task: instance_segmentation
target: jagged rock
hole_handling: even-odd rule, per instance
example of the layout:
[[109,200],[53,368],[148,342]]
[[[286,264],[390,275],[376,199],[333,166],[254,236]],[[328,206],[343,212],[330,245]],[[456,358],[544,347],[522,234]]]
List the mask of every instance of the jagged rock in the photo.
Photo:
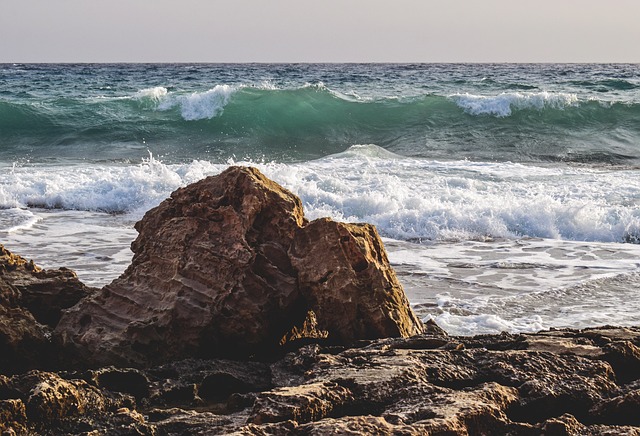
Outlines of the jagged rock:
[[70,270],[63,268],[56,270],[42,270],[32,262],[12,253],[0,244],[0,371],[7,373],[23,372],[33,368],[51,368],[57,361],[57,355],[50,341],[51,330],[58,322],[64,309],[72,306],[92,291],[78,280],[76,275]]
[[[95,371],[54,374],[36,371],[11,377],[0,376],[0,428],[16,428],[26,434],[150,434],[252,434],[297,435],[350,434],[442,434],[453,435],[486,434],[534,435],[543,434],[576,435],[640,435],[638,412],[640,381],[621,384],[611,365],[603,359],[607,346],[637,342],[639,330],[630,328],[624,333],[605,327],[596,331],[563,330],[519,335],[487,335],[471,338],[445,336],[432,329],[435,334],[357,342],[357,347],[306,345],[271,363],[217,359],[188,359],[147,369],[105,368]],[[138,386],[130,390],[150,395],[137,399],[117,392],[128,379]]]
[[18,435],[28,434],[26,410],[24,403],[19,399],[9,399],[7,400],[0,400],[0,431],[3,435],[8,434],[20,434]]
[[149,419],[158,430],[158,434],[167,435],[228,435],[233,434],[233,431],[241,427],[243,423],[235,422],[227,416],[224,416],[207,411],[199,412],[192,410],[188,410],[177,408],[170,409],[154,409],[149,412]]
[[0,303],[0,371],[6,374],[11,374],[37,367],[49,365],[51,358],[54,354],[54,350],[49,341],[47,328],[36,321],[32,314],[22,307],[6,307]]
[[320,329],[329,332],[327,339],[339,343],[390,336],[406,336],[422,332],[424,327],[411,310],[402,289],[389,265],[380,240],[373,226],[339,224],[326,219],[307,224],[300,200],[253,168],[232,167],[222,173],[178,190],[135,225],[140,234],[132,246],[134,253],[132,263],[122,276],[66,313],[56,329],[56,337],[81,360],[94,365],[105,364],[140,366],[189,357],[272,355],[283,338],[294,336],[304,330],[303,324],[310,311],[314,312]]
[[39,323],[52,327],[56,326],[64,310],[74,305],[80,300],[95,290],[81,283],[74,272],[64,267],[56,270],[43,270],[34,263],[10,252],[0,244],[0,290],[4,296],[10,295],[11,302],[24,308],[30,312]]
[[260,362],[245,362],[222,359],[209,360],[193,359],[185,359],[147,370],[149,375],[154,381],[149,403],[160,407],[166,400],[170,404],[176,402],[171,399],[183,395],[186,400],[181,404],[214,403],[226,403],[231,395],[263,391],[272,387],[271,374],[268,364]]
[[223,354],[249,354],[275,346],[289,326],[288,321],[296,318],[298,294],[294,272],[288,259],[287,250],[296,229],[305,223],[300,200],[260,174],[257,170],[233,169],[178,190],[135,225],[140,234],[132,246],[134,256],[131,264],[124,274],[91,298],[84,300],[63,318],[56,331],[66,345],[74,347],[84,359],[91,362],[140,365],[149,362],[164,362],[181,357]]
[[542,424],[541,429],[544,434],[563,436],[579,436],[589,434],[586,426],[578,421],[575,417],[570,414],[564,414],[560,416],[548,419]]
[[252,412],[250,420],[255,424],[292,420],[298,423],[305,423],[311,421],[317,421],[336,413],[341,413],[341,409],[345,404],[353,402],[353,394],[348,389],[333,382],[319,382],[315,383],[308,383],[293,387],[283,387],[261,394],[257,399]]
[[31,371],[4,379],[3,387],[0,391],[4,413],[0,414],[0,426],[20,426],[27,427],[29,431],[17,434],[74,434],[82,429],[103,426],[108,422],[117,422],[121,425],[120,409],[126,408],[131,411],[130,415],[140,415],[134,411],[135,402],[132,398],[102,390],[80,379],[65,379],[54,373],[39,371]]
[[640,390],[635,390],[614,398],[604,400],[593,407],[590,412],[593,418],[599,422],[610,424],[619,424],[636,426],[640,426]]

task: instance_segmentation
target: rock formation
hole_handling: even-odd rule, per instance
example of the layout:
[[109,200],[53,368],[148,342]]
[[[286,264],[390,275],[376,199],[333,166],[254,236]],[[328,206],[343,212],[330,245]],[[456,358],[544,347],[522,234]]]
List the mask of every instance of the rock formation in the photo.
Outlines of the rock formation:
[[562,330],[516,335],[505,334],[476,337],[450,337],[432,327],[431,332],[413,337],[361,341],[354,348],[309,344],[272,362],[188,359],[141,370],[109,367],[95,370],[54,374],[37,370],[0,379],[0,430],[25,434],[60,434],[159,435],[182,434],[305,435],[338,434],[523,435],[640,435],[640,361],[634,353],[622,351],[640,346],[640,328],[605,328]]
[[0,371],[5,374],[37,367],[43,367],[43,363],[48,367],[55,366],[55,351],[49,339],[52,329],[58,323],[63,310],[74,305],[82,298],[90,294],[92,290],[81,283],[73,272],[65,268],[54,270],[43,270],[30,261],[8,251],[4,246],[0,245]]
[[[553,330],[532,334],[450,337],[432,321],[422,325],[411,311],[372,226],[336,223],[326,218],[307,223],[298,199],[253,169],[235,168],[178,191],[136,225],[140,235],[133,245],[135,256],[125,274],[98,292],[84,287],[69,270],[45,271],[0,247],[0,433],[10,435],[123,435],[226,434],[258,435],[391,434],[467,435],[471,434],[550,435],[640,435],[640,327],[607,327],[579,330]],[[55,372],[46,369],[60,356],[65,365],[77,358],[78,366]],[[53,327],[62,347],[49,336]],[[86,295],[76,306],[62,312]]]
[[273,353],[283,338],[291,338],[293,330],[299,332],[310,311],[314,313],[319,329],[328,333],[326,341],[343,345],[357,340],[394,336],[407,336],[422,332],[423,326],[410,309],[402,288],[389,265],[380,240],[373,226],[336,223],[326,219],[308,223],[304,217],[300,199],[252,168],[232,167],[222,173],[178,190],[135,225],[140,235],[132,245],[134,256],[131,265],[122,276],[66,313],[56,329],[56,336],[83,361],[93,364],[120,364],[140,366],[188,357],[239,356]]
[[403,290],[390,265],[380,238],[374,226],[367,224],[358,225],[341,223],[325,218],[314,221],[296,233],[290,252],[292,265],[297,270],[300,292],[317,316],[319,330],[327,330],[329,338],[337,339],[338,343],[352,343],[359,339],[365,339],[414,335],[420,331],[416,327],[417,321],[410,310]]

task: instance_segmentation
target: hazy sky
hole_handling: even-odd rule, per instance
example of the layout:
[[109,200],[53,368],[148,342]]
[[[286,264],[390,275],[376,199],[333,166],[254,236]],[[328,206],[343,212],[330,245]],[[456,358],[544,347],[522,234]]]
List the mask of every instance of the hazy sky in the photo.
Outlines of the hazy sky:
[[640,62],[640,0],[543,0],[531,1],[507,0],[329,0],[319,1],[297,0],[0,0],[0,62]]

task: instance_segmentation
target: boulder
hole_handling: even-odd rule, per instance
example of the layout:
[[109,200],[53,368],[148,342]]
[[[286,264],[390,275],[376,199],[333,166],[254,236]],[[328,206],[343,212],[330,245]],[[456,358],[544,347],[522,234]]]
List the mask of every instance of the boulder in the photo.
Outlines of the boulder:
[[72,378],[66,379],[55,373],[39,371],[31,371],[3,380],[0,392],[0,430],[15,431],[9,434],[59,434],[72,435],[87,434],[87,429],[94,429],[98,434],[129,435],[155,434],[151,428],[144,423],[144,417],[134,410],[136,401],[129,396],[101,389],[81,379]]
[[281,343],[299,336],[312,311],[322,332],[329,331],[327,340],[339,343],[390,336],[406,336],[422,332],[424,327],[411,310],[402,289],[389,265],[380,239],[372,226],[339,224],[325,219],[309,224],[304,216],[300,199],[263,175],[255,168],[233,167],[216,176],[209,177],[175,192],[136,224],[139,235],[132,245],[134,256],[131,264],[123,275],[67,312],[56,328],[55,336],[82,361],[91,365],[114,364],[141,366],[190,357],[266,355],[274,352]]
[[390,265],[380,238],[375,227],[369,224],[346,224],[323,218],[314,221],[297,232],[290,251],[292,264],[297,271],[300,290],[303,297],[313,309],[318,321],[318,329],[328,331],[327,339],[339,343],[352,343],[357,340],[387,337],[408,337],[424,331],[421,323],[410,309],[402,287]]
[[55,327],[65,309],[74,305],[82,298],[90,294],[93,290],[80,282],[74,272],[65,268],[54,270],[43,270],[32,262],[10,252],[0,244],[0,370],[4,373],[13,373],[35,368],[52,367],[56,358],[50,339],[51,329]]
[[5,300],[8,295],[11,302],[27,309],[39,323],[52,327],[56,326],[64,310],[76,304],[79,300],[92,293],[95,289],[88,287],[81,282],[73,271],[64,267],[54,270],[44,270],[32,262],[10,252],[0,244],[0,290]]

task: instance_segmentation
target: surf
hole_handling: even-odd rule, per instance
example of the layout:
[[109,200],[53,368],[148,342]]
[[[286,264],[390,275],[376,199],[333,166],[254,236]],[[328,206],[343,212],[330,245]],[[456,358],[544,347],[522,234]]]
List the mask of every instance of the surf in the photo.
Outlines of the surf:
[[384,236],[407,241],[449,241],[509,239],[529,237],[579,241],[634,243],[640,239],[640,213],[632,199],[640,196],[640,170],[626,171],[570,167],[547,167],[505,162],[438,161],[397,155],[381,147],[369,144],[352,146],[344,152],[301,163],[238,161],[219,163],[199,159],[183,164],[165,163],[151,155],[136,165],[84,165],[73,168],[17,166],[0,178],[0,208],[35,208],[92,211],[130,215],[133,222],[177,188],[218,173],[232,164],[253,165],[300,197],[310,218],[329,216],[342,221],[374,223]]

